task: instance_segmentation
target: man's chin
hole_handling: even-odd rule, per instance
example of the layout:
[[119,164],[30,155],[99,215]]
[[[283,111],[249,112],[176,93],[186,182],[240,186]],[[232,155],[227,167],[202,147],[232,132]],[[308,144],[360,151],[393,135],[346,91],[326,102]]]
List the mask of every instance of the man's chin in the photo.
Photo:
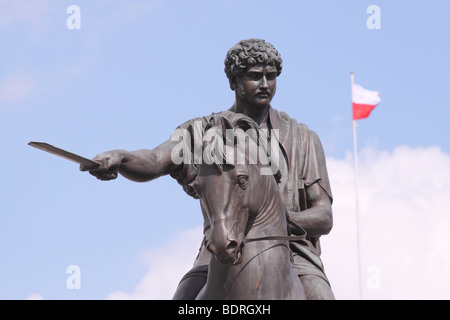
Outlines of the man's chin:
[[254,102],[256,103],[253,103],[254,106],[260,109],[263,109],[269,107],[270,105],[271,100],[269,99],[263,101],[259,100]]
[[259,96],[252,100],[252,104],[256,106],[265,107],[269,106],[272,99],[270,96],[265,97],[261,97]]

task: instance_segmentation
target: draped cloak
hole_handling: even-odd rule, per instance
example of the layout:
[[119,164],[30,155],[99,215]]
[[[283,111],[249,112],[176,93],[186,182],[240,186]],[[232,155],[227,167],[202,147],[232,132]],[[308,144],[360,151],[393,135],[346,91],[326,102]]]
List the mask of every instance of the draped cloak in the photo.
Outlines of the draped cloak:
[[[319,138],[315,132],[309,129],[307,125],[299,123],[285,113],[270,107],[267,121],[269,129],[278,129],[279,143],[282,155],[280,163],[281,179],[279,186],[287,211],[300,212],[307,209],[306,189],[313,184],[318,183],[332,201],[332,194],[327,171],[325,155]],[[321,259],[320,237],[308,237],[303,241],[291,241],[290,245],[293,255],[293,266],[298,275],[315,275],[323,278],[328,282]],[[218,112],[208,116],[192,119],[180,125],[177,129],[184,129],[192,137],[203,134],[208,125],[214,125],[220,117],[233,114],[229,111]],[[190,163],[182,162],[171,174],[188,194],[189,184],[195,179],[197,172],[196,162],[191,159]],[[209,255],[202,241],[199,254],[193,266],[209,264]],[[204,234],[208,232],[210,225],[208,218],[204,213]]]

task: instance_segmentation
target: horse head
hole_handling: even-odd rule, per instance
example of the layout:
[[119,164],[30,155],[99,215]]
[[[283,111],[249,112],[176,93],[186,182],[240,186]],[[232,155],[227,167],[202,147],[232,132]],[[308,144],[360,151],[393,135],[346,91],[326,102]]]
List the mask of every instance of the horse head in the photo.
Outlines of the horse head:
[[207,248],[222,263],[231,263],[235,264],[240,262],[241,251],[244,238],[248,230],[248,225],[257,213],[259,204],[264,200],[263,195],[259,190],[261,183],[261,178],[254,165],[245,166],[241,165],[230,166],[225,164],[221,173],[211,165],[200,165],[196,181],[194,183],[194,188],[199,196],[202,208],[205,212],[210,220],[211,229],[207,238]]
[[[209,219],[211,228],[206,238],[207,248],[216,258],[220,262],[226,264],[239,264],[241,256],[244,240],[264,201],[268,198],[266,185],[270,183],[269,179],[274,180],[273,176],[262,174],[260,161],[251,161],[252,156],[248,154],[252,148],[236,144],[237,139],[233,138],[234,144],[223,143],[226,139],[225,130],[216,130],[208,141],[215,140],[215,147],[209,149],[204,145],[205,152],[210,158],[197,165],[197,176],[192,185],[200,200],[202,209]],[[230,122],[221,122],[227,125],[220,128],[230,128]],[[242,119],[233,123],[235,129],[237,123],[242,125]],[[253,124],[249,118],[248,123]],[[237,132],[243,134],[243,130]]]

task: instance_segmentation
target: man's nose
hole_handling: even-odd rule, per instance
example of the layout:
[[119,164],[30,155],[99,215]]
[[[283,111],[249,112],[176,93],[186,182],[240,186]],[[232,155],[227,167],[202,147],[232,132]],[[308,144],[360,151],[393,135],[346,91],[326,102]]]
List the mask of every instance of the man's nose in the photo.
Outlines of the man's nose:
[[266,76],[263,76],[261,79],[260,87],[263,88],[267,89],[269,88],[268,83]]

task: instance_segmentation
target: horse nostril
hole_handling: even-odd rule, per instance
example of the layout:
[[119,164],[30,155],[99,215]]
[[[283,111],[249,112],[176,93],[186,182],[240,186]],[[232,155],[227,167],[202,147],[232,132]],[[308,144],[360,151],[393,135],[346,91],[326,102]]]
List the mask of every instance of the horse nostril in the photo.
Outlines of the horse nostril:
[[235,249],[237,246],[237,242],[235,241],[230,241],[227,246],[226,249],[229,250]]

